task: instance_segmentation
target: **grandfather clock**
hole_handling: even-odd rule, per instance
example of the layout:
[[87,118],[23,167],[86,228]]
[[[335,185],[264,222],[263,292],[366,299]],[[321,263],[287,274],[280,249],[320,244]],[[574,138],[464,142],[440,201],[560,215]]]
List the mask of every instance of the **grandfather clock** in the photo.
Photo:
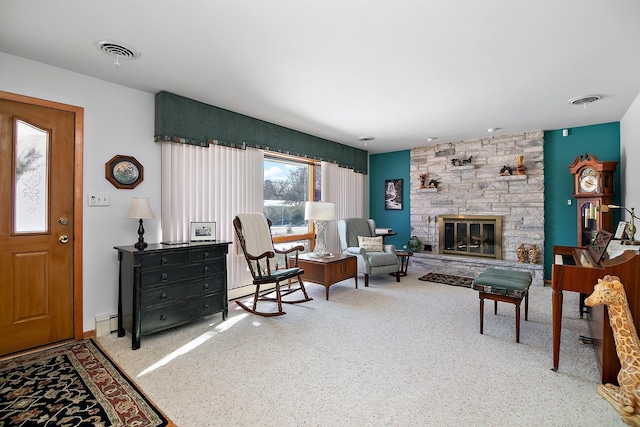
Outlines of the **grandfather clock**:
[[585,155],[578,156],[569,167],[570,171],[573,175],[573,195],[577,200],[577,208],[578,222],[577,226],[578,246],[586,246],[592,244],[598,231],[603,230],[613,232],[613,221],[611,212],[604,212],[600,210],[600,206],[613,204],[614,190],[614,175],[618,162],[610,161],[599,161],[593,154],[585,153]]

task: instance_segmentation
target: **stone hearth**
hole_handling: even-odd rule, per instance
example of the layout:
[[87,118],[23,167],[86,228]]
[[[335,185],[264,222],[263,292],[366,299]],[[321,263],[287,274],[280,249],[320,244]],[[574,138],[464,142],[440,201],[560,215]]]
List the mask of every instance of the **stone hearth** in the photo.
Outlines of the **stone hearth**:
[[475,278],[487,268],[492,267],[496,268],[529,272],[532,276],[532,285],[539,286],[544,286],[543,264],[537,264],[521,263],[516,261],[496,260],[477,257],[465,257],[453,255],[438,254],[433,252],[417,252],[411,258],[410,271],[418,272],[422,275],[432,272],[436,273]]

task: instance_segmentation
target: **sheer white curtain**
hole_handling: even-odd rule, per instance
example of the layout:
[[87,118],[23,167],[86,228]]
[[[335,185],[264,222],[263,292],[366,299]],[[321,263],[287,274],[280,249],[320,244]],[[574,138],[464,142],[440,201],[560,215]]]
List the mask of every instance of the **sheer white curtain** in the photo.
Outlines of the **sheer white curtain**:
[[[336,203],[336,218],[340,219],[356,217],[363,217],[364,213],[364,176],[349,169],[340,167],[334,163],[322,162],[321,167],[321,186],[322,201]],[[332,252],[340,252],[340,248],[336,222],[327,224],[326,237],[326,242],[328,250]]]
[[[263,212],[263,150],[249,148],[244,150],[212,144],[209,148],[168,142],[162,142],[162,227],[163,241],[188,241],[190,237],[189,225],[191,221],[216,222],[217,240],[235,242],[232,220],[238,213]],[[243,257],[236,254],[235,245],[231,244],[227,258],[228,270],[228,287],[231,289],[251,284],[252,280]]]

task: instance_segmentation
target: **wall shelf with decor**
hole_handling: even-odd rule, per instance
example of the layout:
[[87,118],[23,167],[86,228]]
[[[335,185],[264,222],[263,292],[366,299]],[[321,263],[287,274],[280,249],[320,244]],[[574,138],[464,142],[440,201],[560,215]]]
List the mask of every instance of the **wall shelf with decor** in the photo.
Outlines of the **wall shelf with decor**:
[[500,175],[496,177],[496,180],[503,181],[514,181],[525,180],[527,179],[527,175]]
[[455,166],[451,166],[450,169],[451,170],[468,170],[475,169],[475,165],[471,164],[472,165]]

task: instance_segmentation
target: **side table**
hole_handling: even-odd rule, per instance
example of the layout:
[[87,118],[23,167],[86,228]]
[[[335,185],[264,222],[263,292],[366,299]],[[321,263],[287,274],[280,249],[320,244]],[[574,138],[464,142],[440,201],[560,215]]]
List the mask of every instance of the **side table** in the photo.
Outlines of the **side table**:
[[[331,285],[349,278],[354,278],[356,290],[357,288],[357,260],[356,256],[337,253],[328,258],[315,258],[306,253],[298,256],[298,267],[304,269],[304,273],[301,278],[306,281],[317,283],[326,287],[326,300],[329,300],[329,288]],[[293,267],[295,260],[294,258],[288,258],[288,267]]]
[[[413,255],[413,252],[409,251],[397,250],[395,255],[399,258],[400,262],[400,268],[397,274],[402,277],[407,276],[407,271],[409,262],[409,258]],[[397,273],[390,273],[390,275],[394,275]]]
[[376,233],[376,237],[382,237],[383,243],[384,244],[386,244],[385,239],[386,237],[390,236],[394,236],[398,234],[397,232],[389,232],[391,233],[377,234]]

